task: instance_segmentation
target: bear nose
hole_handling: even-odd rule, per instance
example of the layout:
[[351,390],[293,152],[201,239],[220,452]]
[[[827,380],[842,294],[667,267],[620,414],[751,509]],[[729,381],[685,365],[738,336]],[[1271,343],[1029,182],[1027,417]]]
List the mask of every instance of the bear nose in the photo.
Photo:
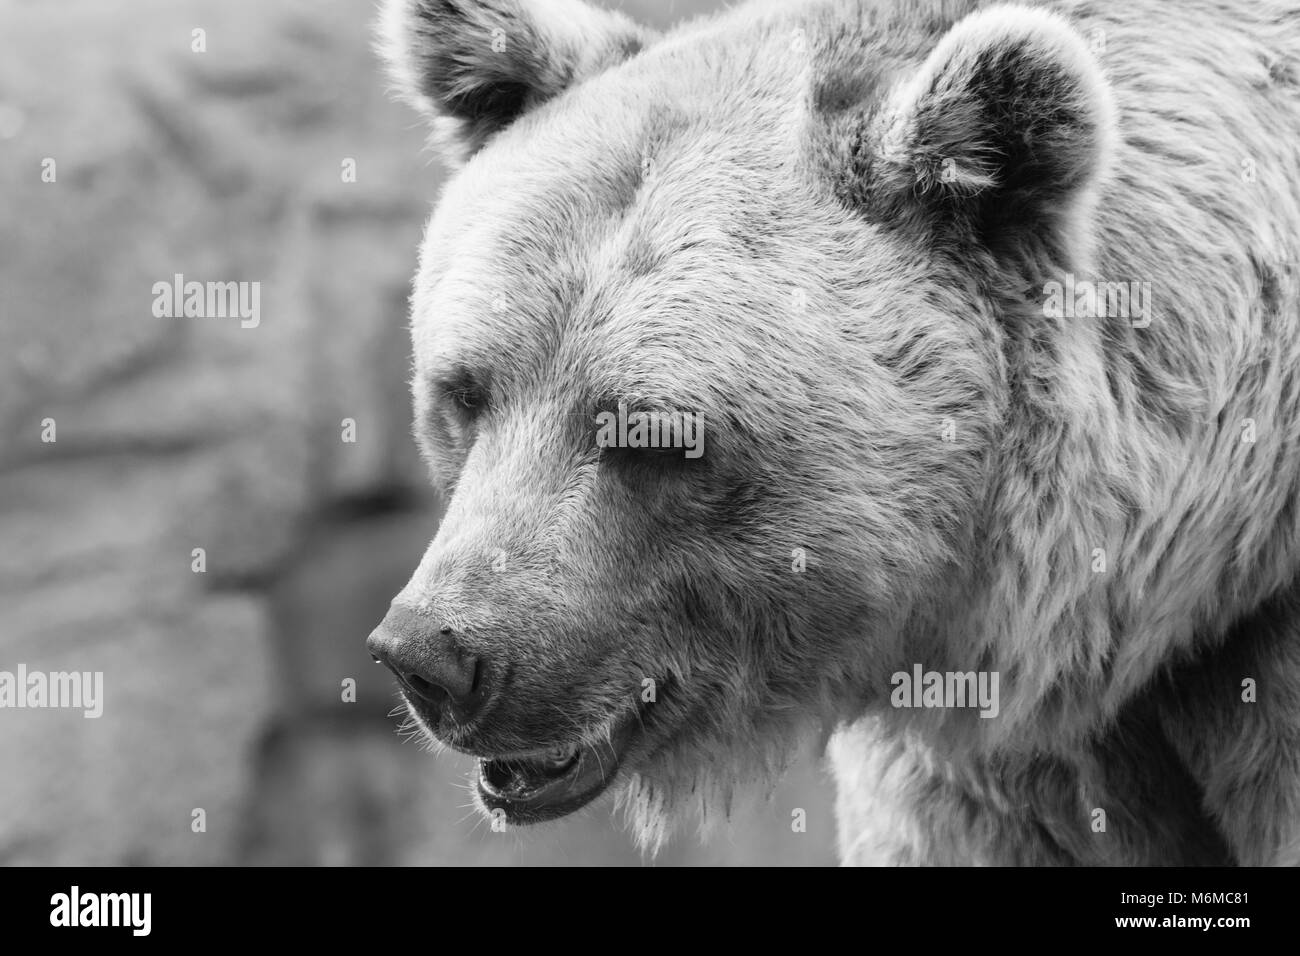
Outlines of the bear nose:
[[403,686],[422,703],[428,717],[436,720],[442,713],[448,713],[459,722],[467,721],[474,715],[485,696],[485,660],[464,648],[454,629],[437,623],[407,607],[394,604],[378,627],[367,637],[367,646],[374,658],[392,671]]

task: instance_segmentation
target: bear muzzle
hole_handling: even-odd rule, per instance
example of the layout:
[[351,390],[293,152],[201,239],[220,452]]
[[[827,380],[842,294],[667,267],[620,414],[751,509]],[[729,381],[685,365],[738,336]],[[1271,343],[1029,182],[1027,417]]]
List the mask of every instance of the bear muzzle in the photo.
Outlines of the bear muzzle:
[[[407,704],[426,732],[450,747],[478,758],[476,790],[480,805],[490,814],[501,812],[510,823],[533,823],[558,818],[581,808],[610,787],[644,719],[637,711],[612,717],[600,733],[585,734],[582,738],[548,746],[498,752],[503,728],[501,717],[504,689],[510,682],[504,662],[494,661],[430,610],[395,601],[379,626],[368,637],[367,646],[376,661],[391,669]],[[537,739],[555,738],[543,727],[533,727]],[[519,739],[519,727],[507,735]]]

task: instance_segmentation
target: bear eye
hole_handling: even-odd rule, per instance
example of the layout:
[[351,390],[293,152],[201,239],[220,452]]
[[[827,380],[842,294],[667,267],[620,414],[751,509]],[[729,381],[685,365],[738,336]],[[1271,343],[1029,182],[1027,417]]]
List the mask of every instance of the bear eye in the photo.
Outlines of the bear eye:
[[665,469],[676,467],[683,458],[682,450],[669,448],[629,448],[613,446],[605,446],[598,449],[599,459],[621,467],[635,468],[639,467]]
[[462,372],[443,382],[440,387],[445,402],[460,415],[471,420],[479,416],[490,404],[490,398],[487,388],[477,379],[468,373]]
[[451,396],[453,401],[461,408],[467,411],[476,412],[482,409],[487,404],[480,389],[474,388],[456,389]]

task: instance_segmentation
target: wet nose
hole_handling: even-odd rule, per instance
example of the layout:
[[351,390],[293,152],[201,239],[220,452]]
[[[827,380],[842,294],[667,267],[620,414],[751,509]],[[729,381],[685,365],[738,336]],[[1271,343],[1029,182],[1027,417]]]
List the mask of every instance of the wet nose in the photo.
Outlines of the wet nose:
[[407,607],[394,604],[378,627],[368,637],[366,645],[375,659],[389,668],[406,690],[419,700],[428,717],[435,719],[446,711],[460,723],[471,718],[485,696],[486,663],[482,656],[469,651],[453,628]]

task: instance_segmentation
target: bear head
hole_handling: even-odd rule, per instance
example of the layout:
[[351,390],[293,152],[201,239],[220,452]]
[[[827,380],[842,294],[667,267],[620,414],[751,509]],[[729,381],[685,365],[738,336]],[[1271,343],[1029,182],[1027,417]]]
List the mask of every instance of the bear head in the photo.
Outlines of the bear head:
[[[1108,89],[1083,40],[1058,16],[1020,6],[930,15],[843,2],[747,8],[661,36],[578,0],[388,0],[381,37],[399,92],[432,121],[434,144],[453,170],[426,233],[412,299],[415,435],[448,505],[440,530],[370,646],[397,672],[414,717],[431,738],[479,758],[478,800],[516,823],[556,818],[610,789],[621,793],[647,843],[658,841],[678,810],[779,771],[800,739],[855,716],[889,694],[889,672],[916,655],[933,619],[981,570],[970,566],[1004,416],[1017,388],[1033,388],[1032,372],[1008,367],[1008,354],[1033,352],[1037,328],[1027,293],[1047,271],[1089,258],[1089,211],[1113,133]],[[645,441],[644,422],[675,423],[677,441]]]

